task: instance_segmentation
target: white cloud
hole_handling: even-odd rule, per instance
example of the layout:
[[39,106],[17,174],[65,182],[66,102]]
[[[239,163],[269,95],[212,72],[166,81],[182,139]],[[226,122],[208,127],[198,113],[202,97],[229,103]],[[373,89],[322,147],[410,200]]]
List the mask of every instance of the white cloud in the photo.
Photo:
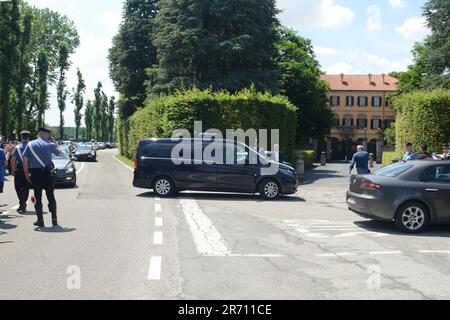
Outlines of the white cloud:
[[334,3],[334,0],[277,0],[278,8],[282,11],[280,17],[283,23],[300,30],[305,27],[314,27],[321,28],[326,30],[331,29],[338,29],[353,22],[356,14],[350,7],[345,7]]
[[340,74],[342,73],[347,74],[351,74],[356,73],[356,71],[352,65],[348,63],[344,62],[338,62],[325,68],[326,73],[329,74]]
[[102,13],[98,18],[98,20],[108,28],[110,32],[114,33],[114,34],[118,32],[119,26],[121,22],[122,18],[122,13],[119,11],[109,11]]
[[413,17],[408,19],[400,26],[396,28],[396,32],[400,34],[404,39],[409,40],[419,41],[429,34],[429,30],[426,24],[425,18],[421,17]]
[[405,0],[389,0],[389,4],[390,6],[395,8],[402,7],[405,5]]
[[324,29],[338,29],[343,26],[349,24],[354,20],[355,16],[355,12],[351,8],[338,5],[334,4],[332,0],[321,0],[320,17],[320,26]]
[[333,48],[318,46],[314,46],[314,51],[317,56],[325,57],[330,56],[335,56],[339,54],[339,52],[337,49]]
[[382,29],[381,22],[381,12],[380,7],[379,7],[375,5],[372,5],[367,8],[367,14],[369,15],[366,24],[366,31],[371,32],[373,32],[378,31]]

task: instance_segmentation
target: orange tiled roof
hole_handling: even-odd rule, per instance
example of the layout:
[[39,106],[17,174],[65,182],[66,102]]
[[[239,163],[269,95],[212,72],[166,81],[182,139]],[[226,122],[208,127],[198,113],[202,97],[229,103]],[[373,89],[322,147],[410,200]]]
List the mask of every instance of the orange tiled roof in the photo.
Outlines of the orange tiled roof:
[[370,78],[369,75],[322,75],[321,79],[328,83],[332,91],[397,91],[397,87],[398,79],[385,75],[383,80],[383,75],[372,75]]

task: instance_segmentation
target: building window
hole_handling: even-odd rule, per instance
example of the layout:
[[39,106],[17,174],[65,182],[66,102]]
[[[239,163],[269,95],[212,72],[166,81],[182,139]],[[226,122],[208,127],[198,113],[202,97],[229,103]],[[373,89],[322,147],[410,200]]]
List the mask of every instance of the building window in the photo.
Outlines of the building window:
[[354,97],[352,96],[347,96],[346,99],[346,106],[354,106]]
[[394,122],[395,124],[395,120],[391,119],[387,119],[386,121],[385,119],[385,129],[391,128],[393,124]]
[[375,107],[381,107],[382,105],[382,97],[372,97],[372,106]]
[[351,116],[346,116],[344,119],[344,121],[343,126],[346,127],[352,127],[353,125],[353,118],[349,117]]
[[388,99],[385,99],[385,107],[390,107],[390,104]]
[[360,106],[367,107],[368,105],[368,97],[358,97],[358,106]]
[[339,106],[340,104],[340,97],[338,96],[331,96],[330,99],[330,105],[333,106]]
[[357,127],[361,129],[367,128],[367,126],[368,120],[365,118],[358,118],[357,121]]
[[371,128],[374,130],[377,130],[382,128],[382,123],[381,119],[372,119],[372,124]]

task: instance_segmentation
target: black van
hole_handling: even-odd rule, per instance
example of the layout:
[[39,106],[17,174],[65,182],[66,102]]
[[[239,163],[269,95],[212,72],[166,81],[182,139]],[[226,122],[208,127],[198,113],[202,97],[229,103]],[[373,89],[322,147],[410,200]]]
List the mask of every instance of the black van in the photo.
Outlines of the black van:
[[[147,139],[140,141],[137,150],[133,186],[138,188],[153,189],[156,194],[161,197],[167,197],[175,195],[179,191],[190,190],[219,192],[258,193],[266,200],[272,200],[277,198],[281,195],[293,194],[297,192],[298,179],[294,168],[285,164],[277,164],[278,168],[274,174],[267,174],[264,170],[275,164],[253,149],[239,142],[228,140],[219,140],[223,145],[223,155],[217,155],[225,159],[219,162],[204,160],[203,153],[206,149],[211,150],[212,142],[208,142],[201,139],[183,139],[182,144],[186,147],[182,150],[189,150],[189,154],[178,153],[175,158],[172,154],[176,146],[180,147],[181,140],[167,139]],[[229,161],[230,154],[234,161]],[[201,149],[198,156],[198,149]]]

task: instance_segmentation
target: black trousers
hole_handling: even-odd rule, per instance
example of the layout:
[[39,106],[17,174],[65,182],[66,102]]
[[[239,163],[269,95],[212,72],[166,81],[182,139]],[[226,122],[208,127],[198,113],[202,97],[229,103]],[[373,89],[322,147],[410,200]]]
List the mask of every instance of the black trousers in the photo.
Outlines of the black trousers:
[[30,186],[28,182],[22,169],[23,168],[18,168],[15,173],[15,177],[14,181],[15,185],[15,189],[19,200],[20,206],[20,208],[25,208],[29,196]]
[[54,194],[54,179],[50,172],[42,169],[31,169],[32,182],[32,186],[34,190],[34,194],[36,201],[35,208],[38,221],[43,221],[43,212],[42,193],[45,189],[46,194],[49,204],[48,208],[52,215],[52,220],[55,221],[57,220],[57,205],[56,200]]

